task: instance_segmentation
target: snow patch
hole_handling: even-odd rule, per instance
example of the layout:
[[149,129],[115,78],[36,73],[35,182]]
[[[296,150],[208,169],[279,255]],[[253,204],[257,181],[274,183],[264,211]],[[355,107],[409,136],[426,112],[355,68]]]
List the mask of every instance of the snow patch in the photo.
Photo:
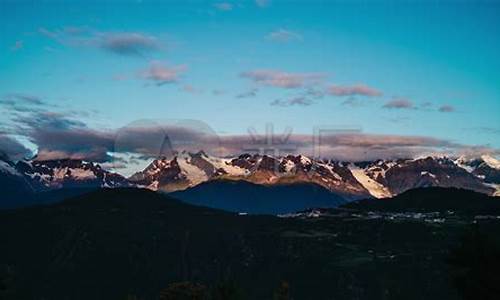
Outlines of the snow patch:
[[482,155],[481,158],[488,166],[495,169],[499,169],[500,171],[500,161],[493,157],[488,155]]
[[421,176],[423,176],[427,175],[433,178],[436,178],[436,174],[435,176],[434,174],[427,171],[422,171],[421,174]]
[[376,181],[372,179],[366,174],[364,170],[351,164],[349,165],[349,169],[358,182],[373,196],[377,198],[382,198],[391,197],[392,195],[388,190],[388,189],[381,184]]
[[208,180],[208,177],[204,171],[194,165],[193,166],[190,162],[190,158],[186,157],[182,157],[178,158],[178,163],[181,170],[181,173],[185,175],[188,180],[190,181],[192,187],[193,186],[199,184]]
[[97,178],[92,170],[88,169],[87,170],[79,168],[80,169],[71,169],[73,168],[69,169],[71,176],[72,177],[78,180],[82,180],[95,179]]
[[320,164],[318,165],[323,166],[329,170],[330,172],[334,177],[336,179],[341,181],[342,179],[342,177],[334,171],[333,166],[329,164]]
[[485,185],[491,187],[495,189],[495,193],[494,191],[493,196],[495,196],[500,197],[500,184],[495,184],[485,183]]
[[468,165],[467,164],[468,161],[465,156],[461,156],[461,157],[454,161],[455,165],[456,165],[461,168],[467,171],[467,172],[472,173],[474,170],[474,168]]
[[149,185],[145,188],[155,191],[159,190],[158,189],[159,181],[157,180],[154,181]]
[[285,171],[286,173],[290,173],[295,167],[295,163],[293,161],[289,160],[287,160],[285,164]]
[[303,165],[307,165],[312,163],[311,159],[305,156],[301,155],[300,158],[300,160]]
[[245,169],[238,166],[230,165],[231,159],[225,159],[207,156],[203,158],[208,161],[210,163],[217,169],[222,169],[228,174],[232,176],[242,176],[246,175],[249,171]]

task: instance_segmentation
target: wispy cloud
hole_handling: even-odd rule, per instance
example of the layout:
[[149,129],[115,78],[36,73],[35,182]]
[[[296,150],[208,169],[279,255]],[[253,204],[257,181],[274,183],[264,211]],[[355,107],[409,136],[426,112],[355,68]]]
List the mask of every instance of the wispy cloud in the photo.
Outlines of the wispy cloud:
[[148,69],[141,72],[140,77],[153,82],[159,86],[166,84],[173,83],[177,82],[181,75],[186,71],[187,67],[183,65],[170,67],[163,64],[157,61],[153,61]]
[[56,31],[52,31],[47,29],[43,27],[39,27],[41,28],[38,28],[38,32],[42,35],[52,39],[58,39],[59,35],[60,34]]
[[285,43],[295,41],[302,41],[302,38],[303,39],[301,35],[295,32],[283,29],[279,29],[269,33],[266,37],[266,39],[267,39],[274,42]]
[[100,40],[100,47],[106,50],[116,54],[125,55],[142,55],[148,52],[156,50],[160,48],[160,45],[158,41],[155,37],[146,35],[140,33],[128,32],[122,33],[109,33],[103,34]]
[[314,87],[309,87],[304,91],[303,96],[309,97],[315,99],[320,99],[324,97],[324,95],[323,91]]
[[358,107],[363,106],[364,102],[357,98],[353,97],[349,97],[341,103],[342,105],[347,106],[354,107]]
[[388,109],[414,109],[415,107],[412,101],[408,99],[404,98],[395,98],[385,103],[382,107]]
[[0,103],[13,106],[24,105],[28,104],[29,105],[45,105],[46,103],[40,97],[33,95],[16,93],[12,93],[4,96],[0,99]]
[[139,32],[117,32],[92,30],[87,27],[64,27],[61,29],[51,30],[41,27],[37,30],[40,34],[55,41],[64,46],[77,46],[96,47],[115,54],[127,56],[143,56],[154,51],[162,50],[162,44],[158,38],[154,36]]
[[[176,124],[165,124],[153,123],[149,126],[141,124],[114,130],[98,130],[89,128],[86,124],[74,120],[67,115],[55,113],[53,114],[33,114],[17,122],[24,122],[26,128],[22,131],[27,138],[38,146],[39,160],[68,158],[83,159],[101,162],[113,162],[113,157],[108,153],[129,153],[151,158],[164,154],[162,146],[166,138],[170,141],[169,152],[186,150],[192,152],[201,150],[218,155],[238,155],[246,151],[253,140],[250,135],[230,135],[218,136],[201,126],[187,126]],[[311,155],[320,152],[322,157],[347,161],[369,160],[383,158],[410,158],[428,154],[441,153],[452,155],[469,151],[477,154],[483,151],[499,151],[491,148],[462,145],[443,139],[421,136],[377,135],[357,132],[322,134],[321,144],[316,145],[314,136],[305,134],[292,134],[288,140],[291,149],[289,154],[299,154]],[[308,105],[309,100],[296,97],[288,100],[275,102],[277,106]],[[0,136],[0,148],[22,150],[19,144]]]
[[213,89],[212,92],[213,95],[218,96],[225,94],[225,91],[220,89]]
[[327,91],[330,95],[339,96],[364,96],[371,97],[382,96],[382,92],[378,90],[363,84],[358,84],[351,86],[344,86],[334,85],[327,87]]
[[0,158],[5,155],[7,159],[14,160],[18,160],[24,158],[28,158],[32,155],[31,151],[27,148],[20,142],[14,138],[4,134],[0,134]]
[[264,8],[270,5],[270,1],[268,0],[255,0],[256,5],[259,7]]
[[218,2],[220,3],[215,3],[213,6],[217,9],[221,11],[229,11],[233,9],[233,4],[232,4],[228,2]]
[[450,105],[443,105],[441,106],[440,106],[438,110],[439,110],[439,112],[447,113],[454,112],[456,111],[455,107],[454,107]]
[[249,90],[241,93],[237,95],[236,94],[236,98],[242,99],[243,98],[248,98],[255,97],[257,94],[258,90],[257,88],[253,88]]
[[303,96],[296,96],[298,97],[293,97],[289,99],[277,99],[271,102],[270,105],[273,106],[279,106],[283,107],[294,106],[309,106],[313,104],[315,102]]
[[273,70],[255,70],[241,73],[240,76],[251,80],[259,84],[275,87],[282,88],[290,89],[297,88],[302,88],[307,85],[316,83],[323,79],[326,75],[319,73],[291,73]]

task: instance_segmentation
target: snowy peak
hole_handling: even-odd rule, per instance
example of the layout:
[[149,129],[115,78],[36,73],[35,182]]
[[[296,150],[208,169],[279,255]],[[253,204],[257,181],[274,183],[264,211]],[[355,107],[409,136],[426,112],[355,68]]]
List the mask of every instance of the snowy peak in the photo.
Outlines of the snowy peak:
[[181,152],[171,159],[164,158],[156,159],[144,170],[136,173],[129,178],[130,181],[153,190],[161,190],[169,192],[185,189],[217,177],[231,175],[238,176],[246,174],[247,170],[236,165],[232,165],[231,160],[212,157],[203,152],[193,153],[185,152]]
[[315,183],[335,192],[357,198],[369,196],[368,192],[356,179],[347,167],[335,162],[314,160],[302,155],[289,155],[285,157],[277,158],[266,155],[259,155],[243,154],[233,158],[221,158],[213,157],[201,152],[193,154],[193,153],[182,152],[169,160],[164,158],[153,161],[146,169],[133,175],[129,179],[136,184],[156,190],[161,190],[169,192],[180,190],[195,186],[203,182],[216,179],[237,180],[243,180],[258,184],[268,185],[298,183]]
[[17,171],[28,179],[36,190],[41,190],[68,187],[89,187],[93,186],[98,187],[108,187],[129,186],[127,180],[119,174],[109,172],[103,169],[97,164],[80,160],[75,160],[65,159],[67,160],[29,161],[19,161],[15,166]]
[[0,176],[22,177],[36,192],[51,189],[73,187],[113,187],[134,186],[169,192],[187,189],[208,181],[220,179],[231,180],[242,180],[261,185],[284,185],[300,183],[314,183],[348,199],[355,199],[367,197],[383,198],[391,197],[411,189],[423,187],[454,187],[472,190],[491,195],[498,194],[500,190],[500,170],[496,159],[489,156],[473,159],[460,158],[454,159],[443,157],[426,157],[414,159],[380,160],[354,163],[310,158],[303,155],[289,155],[282,157],[273,157],[268,155],[246,154],[228,158],[213,157],[203,152],[193,153],[181,152],[170,158],[163,157],[152,161],[146,168],[127,179],[118,174],[108,172],[95,163],[78,160],[20,161],[16,164],[0,158]]
[[500,170],[500,161],[493,157],[488,155],[484,155],[480,157],[483,161],[485,163],[490,167],[494,169]]

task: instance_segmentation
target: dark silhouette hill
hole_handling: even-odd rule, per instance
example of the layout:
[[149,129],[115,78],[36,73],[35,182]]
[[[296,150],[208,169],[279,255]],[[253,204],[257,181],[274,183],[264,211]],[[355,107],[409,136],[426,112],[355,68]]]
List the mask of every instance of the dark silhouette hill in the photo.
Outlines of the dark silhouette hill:
[[[0,299],[158,299],[160,294],[176,287],[189,286],[219,287],[228,282],[232,290],[240,291],[248,299],[270,299],[283,282],[287,283],[287,293],[294,299],[459,299],[452,283],[448,264],[445,260],[451,247],[455,245],[467,222],[461,220],[440,224],[345,217],[283,218],[265,215],[253,215],[241,216],[235,213],[183,203],[164,194],[141,189],[118,188],[98,190],[54,204],[0,211]],[[494,221],[485,221],[485,232],[498,232],[500,224]]]
[[182,191],[171,193],[170,195],[187,203],[216,208],[228,211],[239,212],[244,212],[254,214],[279,214],[295,212],[311,208],[317,208],[321,207],[328,208],[336,207],[346,202],[344,198],[318,185],[307,183],[299,183],[268,186],[255,184],[245,181],[218,180],[200,184],[192,188]]
[[382,199],[366,199],[345,204],[343,207],[368,211],[403,212],[440,212],[453,211],[469,215],[500,215],[500,197],[492,197],[484,194],[462,189],[451,188],[429,187],[410,190],[392,198]]

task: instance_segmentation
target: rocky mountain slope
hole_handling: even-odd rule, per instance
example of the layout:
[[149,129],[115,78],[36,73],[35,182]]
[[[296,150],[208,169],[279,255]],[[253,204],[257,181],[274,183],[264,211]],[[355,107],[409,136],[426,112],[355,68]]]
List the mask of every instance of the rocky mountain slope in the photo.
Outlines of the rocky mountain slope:
[[[221,158],[210,156],[203,152],[194,153],[182,152],[170,159],[164,158],[156,159],[142,171],[136,173],[129,178],[107,171],[95,163],[78,160],[61,160],[41,161],[36,159],[14,163],[5,158],[0,158],[0,181],[5,190],[4,199],[29,202],[31,194],[58,189],[117,187],[139,187],[157,191],[172,192],[185,190],[213,180],[244,181],[257,185],[272,186],[303,184],[315,184],[348,201],[369,197],[385,198],[397,195],[411,189],[423,187],[451,187],[467,189],[490,195],[500,195],[500,162],[493,157],[485,156],[469,159],[463,158],[430,157],[414,159],[382,160],[355,163],[329,160],[312,159],[302,155],[290,155],[277,158],[265,155],[244,154],[230,158]],[[18,199],[18,195],[22,195],[22,201]]]
[[129,180],[143,187],[170,192],[186,189],[207,181],[218,179],[235,180],[242,180],[261,185],[275,185],[297,183],[314,183],[348,199],[355,199],[367,197],[383,198],[393,196],[408,190],[421,187],[454,187],[472,190],[490,195],[498,194],[500,183],[500,163],[488,155],[478,159],[471,160],[434,157],[353,163],[328,160],[315,160],[302,155],[277,158],[267,156],[244,154],[234,158],[217,158],[211,157],[202,152],[194,154],[182,152],[170,160],[164,159],[155,160],[144,170],[133,175]]

